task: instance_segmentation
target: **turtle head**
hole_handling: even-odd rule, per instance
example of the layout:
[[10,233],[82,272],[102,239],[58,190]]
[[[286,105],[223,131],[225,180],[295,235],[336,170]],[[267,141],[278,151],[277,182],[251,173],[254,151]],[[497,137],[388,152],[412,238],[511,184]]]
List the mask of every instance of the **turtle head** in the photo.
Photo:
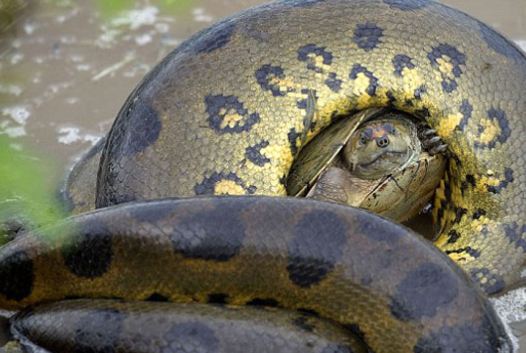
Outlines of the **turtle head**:
[[391,174],[407,165],[408,162],[416,155],[420,153],[420,146],[416,131],[409,122],[401,119],[389,118],[387,119],[374,120],[367,122],[354,132],[344,150],[344,158],[348,162],[352,174],[363,179],[378,179]]

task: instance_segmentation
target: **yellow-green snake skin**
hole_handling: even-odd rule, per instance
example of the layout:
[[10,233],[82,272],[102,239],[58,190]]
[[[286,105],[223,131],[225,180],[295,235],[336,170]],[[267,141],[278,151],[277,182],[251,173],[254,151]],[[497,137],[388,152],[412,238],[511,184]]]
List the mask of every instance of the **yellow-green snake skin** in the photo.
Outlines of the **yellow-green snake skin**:
[[[260,6],[230,18],[192,37],[169,55],[144,79],[125,102],[105,142],[97,178],[96,206],[100,208],[126,202],[201,195],[286,195],[286,178],[296,155],[314,136],[335,121],[369,107],[390,107],[425,120],[449,146],[448,170],[436,194],[433,214],[440,234],[434,244],[458,264],[488,295],[498,293],[517,281],[526,253],[526,170],[522,135],[526,129],[522,115],[526,108],[526,57],[512,43],[479,21],[446,6],[427,0],[290,0]],[[341,206],[296,200],[231,198],[188,201],[170,201],[121,206],[73,218],[74,229],[58,225],[56,243],[47,244],[31,233],[0,250],[0,307],[20,308],[38,302],[77,297],[115,297],[142,301],[156,294],[173,301],[209,301],[209,295],[224,295],[228,304],[245,304],[255,299],[291,309],[304,309],[354,329],[374,352],[417,353],[430,352],[506,352],[510,349],[502,329],[485,300],[445,258],[398,226]],[[307,97],[314,93],[317,114],[307,120]],[[412,240],[420,245],[399,248]],[[210,242],[214,231],[222,236]]]
[[98,207],[134,200],[209,194],[246,194],[285,195],[285,178],[304,134],[305,101],[308,91],[315,91],[317,111],[306,141],[333,121],[353,111],[373,106],[389,106],[425,118],[447,144],[452,154],[446,178],[436,197],[434,215],[441,229],[436,245],[449,255],[476,280],[487,293],[497,293],[517,279],[519,268],[525,260],[526,171],[522,136],[526,129],[522,115],[526,109],[526,58],[516,47],[482,23],[462,13],[432,1],[418,0],[350,1],[344,0],[278,2],[247,11],[208,29],[181,45],[147,76],[123,106],[108,137],[99,172],[97,202]]

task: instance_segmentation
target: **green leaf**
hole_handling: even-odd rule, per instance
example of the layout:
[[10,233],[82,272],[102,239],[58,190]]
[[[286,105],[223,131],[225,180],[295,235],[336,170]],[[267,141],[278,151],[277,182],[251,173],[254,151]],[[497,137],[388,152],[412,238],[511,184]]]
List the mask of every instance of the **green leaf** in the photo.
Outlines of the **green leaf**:
[[[52,223],[67,216],[56,192],[56,187],[51,180],[57,180],[55,173],[59,170],[51,160],[37,157],[32,152],[31,154],[13,147],[13,141],[5,136],[0,136],[0,225],[4,227],[6,221],[22,224],[29,227],[34,227]],[[1,235],[5,237],[5,232]]]

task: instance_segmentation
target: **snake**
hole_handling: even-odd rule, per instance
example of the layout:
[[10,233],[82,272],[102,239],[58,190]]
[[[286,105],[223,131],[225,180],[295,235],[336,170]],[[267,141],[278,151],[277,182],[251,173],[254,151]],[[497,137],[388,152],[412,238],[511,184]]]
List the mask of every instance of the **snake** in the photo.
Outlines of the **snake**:
[[[55,231],[61,244],[42,248],[31,233],[7,245],[0,252],[0,307],[19,309],[39,302],[77,297],[113,297],[143,301],[153,294],[146,289],[164,288],[162,267],[155,269],[156,280],[147,271],[163,253],[149,253],[152,263],[135,256],[149,250],[118,239],[146,231],[153,233],[152,243],[162,242],[162,234],[174,234],[177,252],[191,256],[184,270],[196,276],[183,280],[188,286],[161,295],[171,300],[204,301],[222,281],[221,294],[229,304],[243,304],[262,293],[264,301],[295,310],[300,306],[312,313],[355,328],[373,352],[497,352],[511,349],[499,323],[479,289],[488,295],[501,293],[518,281],[526,250],[526,221],[524,149],[521,139],[524,130],[526,57],[514,44],[483,23],[463,13],[430,0],[288,0],[263,5],[230,17],[199,33],[180,45],[149,73],[126,100],[106,138],[77,171],[77,175],[98,175],[89,182],[87,199],[101,209],[73,219],[73,225],[91,216],[95,221],[85,231]],[[329,234],[342,222],[327,222],[342,206],[276,197],[267,200],[262,195],[287,196],[287,175],[300,150],[331,124],[372,107],[388,107],[425,121],[448,147],[447,168],[434,197],[433,218],[439,234],[433,244],[445,254],[439,262],[454,261],[475,284],[442,278],[443,271],[417,260],[431,256],[424,250],[404,251],[403,257],[383,258],[382,248],[356,240],[356,248],[371,250],[356,257],[373,260],[351,280],[347,275],[356,275],[348,257],[339,255],[352,248],[345,239],[336,250],[322,250],[319,240],[308,231],[317,225]],[[225,223],[233,229],[244,223],[249,230],[278,222],[280,214],[301,218],[303,208],[312,210],[305,227],[299,227],[304,243],[282,231],[273,246],[250,243],[225,256],[236,240],[207,242],[207,228],[200,223],[215,220],[214,229]],[[149,201],[172,197],[198,197],[195,204],[178,210],[192,222],[177,232],[175,225],[163,223],[162,201]],[[206,195],[247,195],[263,205],[244,222],[232,208],[242,207],[245,198],[228,197],[217,213],[206,214],[206,205]],[[367,231],[349,232],[382,238],[383,231],[398,232],[394,222],[376,232],[383,220],[351,216],[358,211],[347,207],[338,220],[356,218]],[[115,212],[129,202],[136,203],[141,223],[130,220],[119,226]],[[308,98],[315,96],[316,115],[308,119]],[[96,259],[109,252],[112,261],[98,265]],[[104,224],[125,228],[108,234]],[[409,272],[402,264],[421,264]],[[71,245],[75,249],[72,263],[68,261]],[[267,201],[273,211],[264,218]],[[295,270],[308,277],[295,280]],[[356,224],[345,222],[345,228],[356,229]],[[363,289],[366,295],[347,296]],[[310,301],[318,289],[325,292]],[[247,270],[256,264],[260,273]],[[370,300],[380,300],[380,306],[371,305]],[[139,236],[138,244],[150,242]],[[327,292],[333,295],[322,305]],[[442,306],[457,308],[450,313]],[[108,211],[109,222],[101,222]]]
[[[153,305],[178,303],[244,306],[266,306],[295,311],[339,323],[340,330],[329,330],[336,335],[317,339],[322,345],[307,346],[314,338],[305,337],[305,322],[289,319],[279,328],[280,318],[271,321],[285,338],[300,330],[304,345],[295,351],[351,353],[369,349],[374,352],[511,352],[511,346],[499,319],[476,285],[443,253],[403,227],[367,211],[338,204],[298,198],[238,196],[213,196],[209,197],[155,200],[122,204],[82,214],[60,224],[26,233],[4,246],[0,252],[0,304],[3,308],[20,309],[46,301],[53,305],[26,309],[11,320],[16,337],[24,337],[53,352],[84,352],[93,350],[84,347],[107,347],[99,352],[231,352],[228,337],[208,321],[184,318],[178,321],[159,315],[160,310],[173,317],[175,310]],[[293,351],[294,342],[273,337],[273,345],[281,352]],[[101,304],[71,303],[65,299],[87,298],[112,301]],[[248,342],[243,348],[251,352],[268,352],[275,349]],[[356,342],[364,341],[366,348],[338,338],[343,329],[351,333]],[[148,333],[140,324],[159,331],[156,336],[140,336]],[[238,344],[245,341],[241,333],[231,339]],[[145,351],[143,342],[150,342],[155,349]],[[257,312],[241,314],[264,320]],[[230,321],[236,318],[221,315],[217,320]],[[231,331],[240,332],[239,325],[230,324]],[[243,326],[260,326],[256,321]],[[258,340],[256,330],[250,334]]]
[[[525,55],[507,40],[477,20],[441,4],[423,0],[349,1],[345,0],[279,2],[262,6],[226,20],[192,38],[166,57],[144,80],[125,102],[108,135],[97,178],[96,207],[103,207],[128,201],[154,199],[170,196],[188,197],[209,194],[287,195],[285,181],[297,151],[332,122],[366,108],[386,106],[424,119],[447,145],[451,155],[445,176],[436,193],[433,213],[440,234],[435,244],[457,262],[488,294],[497,293],[518,280],[520,266],[524,263],[526,247],[526,222],[524,150],[521,137],[525,130],[522,114],[526,107],[523,95],[526,70]],[[313,90],[316,98],[316,114],[308,125],[304,120],[308,96]]]

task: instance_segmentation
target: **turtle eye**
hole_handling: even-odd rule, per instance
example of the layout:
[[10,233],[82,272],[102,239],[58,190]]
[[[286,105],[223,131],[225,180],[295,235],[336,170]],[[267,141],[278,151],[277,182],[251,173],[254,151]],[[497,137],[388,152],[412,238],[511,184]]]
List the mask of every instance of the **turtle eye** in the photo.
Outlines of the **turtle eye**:
[[373,133],[372,129],[370,128],[365,128],[360,134],[360,144],[363,145],[367,144],[369,140],[371,140]]
[[365,145],[368,141],[368,139],[363,133],[360,137],[360,143],[361,145]]
[[395,134],[396,132],[396,130],[393,124],[389,123],[385,123],[387,124],[384,124],[384,130],[391,134]]

